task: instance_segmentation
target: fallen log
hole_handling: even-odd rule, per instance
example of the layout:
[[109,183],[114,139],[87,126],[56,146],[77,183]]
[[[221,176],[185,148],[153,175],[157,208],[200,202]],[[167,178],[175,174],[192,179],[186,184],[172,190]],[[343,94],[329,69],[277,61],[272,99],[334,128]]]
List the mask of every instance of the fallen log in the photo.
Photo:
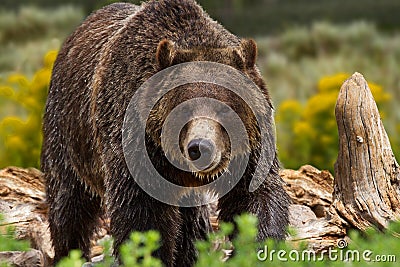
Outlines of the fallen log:
[[0,212],[4,217],[4,221],[0,223],[0,229],[6,227],[11,226],[15,227],[16,238],[21,239],[30,240],[33,251],[21,253],[19,252],[8,252],[0,254],[0,259],[8,259],[15,266],[46,266],[54,255],[51,244],[47,220],[47,207],[45,203],[45,193],[43,175],[41,172],[35,169],[23,169],[12,167],[0,170]]
[[32,267],[45,266],[45,260],[44,260],[42,252],[38,250],[33,249],[25,252],[16,251],[10,252],[0,252],[0,260],[5,260],[10,263],[12,263],[12,267]]
[[303,166],[298,171],[290,170],[283,170],[280,174],[286,184],[285,188],[292,200],[293,204],[290,208],[290,225],[296,230],[296,235],[289,237],[289,240],[296,243],[303,241],[308,242],[308,248],[319,252],[336,246],[338,241],[346,238],[346,224],[332,207],[333,199],[332,200],[333,186],[333,176],[327,171],[321,171],[311,166]]
[[[13,266],[48,266],[54,254],[51,244],[47,218],[47,207],[45,201],[43,174],[36,169],[22,169],[13,167],[0,170],[0,213],[4,215],[5,221],[1,223],[0,227],[13,226],[16,230],[16,238],[28,240],[31,242],[32,251],[24,252],[6,252],[0,253],[0,259],[5,259],[13,263]],[[319,170],[311,166],[304,166],[297,171],[291,170],[283,170],[280,174],[286,183],[286,188],[294,203],[290,208],[290,222],[292,227],[296,229],[297,235],[289,238],[291,242],[307,241],[310,249],[320,251],[335,246],[338,240],[345,238],[346,232],[343,222],[332,207],[333,177],[329,172]],[[104,220],[92,242],[92,256],[96,257],[103,253],[103,249],[97,241],[109,235],[108,221]],[[212,216],[211,221],[215,231],[218,227],[216,212],[216,205],[211,205]]]

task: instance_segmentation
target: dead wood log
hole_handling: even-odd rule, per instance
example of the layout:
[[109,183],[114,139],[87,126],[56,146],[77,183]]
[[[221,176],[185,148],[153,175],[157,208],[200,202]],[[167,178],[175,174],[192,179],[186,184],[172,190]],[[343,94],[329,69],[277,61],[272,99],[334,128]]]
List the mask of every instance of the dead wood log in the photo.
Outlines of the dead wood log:
[[[45,200],[43,174],[33,168],[28,170],[11,167],[0,171],[0,211],[5,217],[6,221],[2,223],[3,227],[11,225],[16,227],[17,238],[25,239],[31,241],[32,252],[27,253],[13,252],[5,252],[0,254],[0,259],[7,259],[15,266],[49,266],[49,262],[53,256],[47,218],[47,208]],[[290,222],[297,232],[296,236],[290,238],[291,242],[309,241],[309,248],[320,251],[336,245],[337,240],[345,237],[346,231],[342,221],[332,208],[333,176],[328,172],[319,170],[311,166],[304,166],[297,171],[291,170],[283,170],[280,175],[286,182],[286,188],[294,203],[290,208]],[[97,241],[109,234],[106,220],[99,230],[93,241],[92,256],[97,256],[103,252]],[[218,224],[216,210],[216,205],[210,205],[213,227],[218,230]],[[32,265],[33,261],[38,264]]]
[[38,267],[45,266],[45,260],[44,260],[42,252],[38,250],[33,249],[25,252],[16,251],[14,252],[0,252],[0,260],[4,260],[12,264],[13,267]]
[[[0,212],[4,217],[4,221],[0,223],[0,235],[3,231],[1,229],[10,226],[15,228],[16,238],[30,241],[32,250],[25,252],[0,252],[0,260],[6,260],[14,266],[50,266],[51,260],[54,256],[48,224],[47,215],[48,209],[45,200],[45,193],[44,178],[42,173],[35,169],[24,169],[13,167],[8,167],[0,171]],[[92,241],[92,256],[99,256],[103,251],[96,241],[105,237],[108,233],[107,220],[101,220],[99,228]]]
[[339,240],[346,238],[346,224],[332,207],[333,177],[328,171],[321,171],[311,166],[307,165],[302,167],[298,171],[290,170],[282,170],[280,174],[286,184],[285,188],[292,200],[293,204],[290,208],[290,225],[296,230],[296,235],[288,238],[293,243],[304,241],[308,243],[308,248],[319,252],[336,246]]
[[[0,170],[0,213],[4,215],[4,221],[0,223],[0,227],[15,226],[16,238],[28,240],[31,242],[31,246],[34,250],[28,252],[20,253],[13,252],[1,253],[0,258],[7,259],[15,266],[42,266],[48,263],[49,259],[53,257],[53,251],[50,240],[50,235],[48,230],[47,215],[47,207],[45,203],[45,194],[43,176],[41,172],[35,169],[23,169],[12,167]],[[32,265],[35,261],[38,265]]]
[[333,195],[334,201],[333,205],[340,215],[354,228],[363,230],[373,225],[381,229],[386,227],[390,220],[400,219],[400,173],[399,166],[394,157],[387,134],[382,123],[378,109],[367,83],[362,74],[356,73],[345,82],[341,88],[335,110],[339,133],[339,153],[335,167],[335,189]]

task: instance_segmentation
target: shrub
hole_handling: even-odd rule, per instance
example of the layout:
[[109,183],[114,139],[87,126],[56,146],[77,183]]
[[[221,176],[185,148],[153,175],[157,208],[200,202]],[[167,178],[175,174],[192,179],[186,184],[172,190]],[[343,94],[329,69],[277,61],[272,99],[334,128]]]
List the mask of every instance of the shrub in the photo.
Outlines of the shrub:
[[[273,267],[286,266],[364,266],[369,263],[367,259],[363,257],[363,253],[378,266],[397,266],[397,262],[400,256],[400,244],[399,240],[400,222],[392,222],[384,233],[371,228],[364,233],[350,231],[350,245],[340,239],[341,248],[331,248],[333,257],[329,257],[329,250],[324,254],[315,254],[307,249],[307,243],[295,244],[294,243],[270,240],[260,243],[255,241],[257,233],[257,218],[251,215],[244,214],[235,219],[238,229],[237,237],[233,241],[234,255],[224,262],[225,255],[222,249],[232,249],[232,245],[226,241],[226,236],[233,232],[233,224],[221,223],[219,231],[210,234],[207,240],[197,242],[197,247],[199,254],[196,267],[216,267],[269,266]],[[157,249],[159,236],[155,231],[146,233],[133,233],[127,243],[121,248],[122,258],[122,266],[161,266],[161,262],[150,255]],[[78,257],[80,253],[75,251],[64,261],[66,265],[58,265],[63,267],[76,266],[84,262]],[[377,254],[385,257],[387,261],[376,262]],[[101,263],[94,266],[103,267],[105,263]],[[361,257],[358,261],[357,254]],[[218,243],[218,249],[215,248]]]
[[[224,238],[232,232],[233,224],[221,223],[219,231],[210,234],[206,241],[198,241],[196,246],[199,252],[197,267],[222,266],[232,267],[253,266],[278,266],[333,266],[350,266],[361,267],[373,262],[375,266],[397,266],[400,255],[400,222],[391,222],[387,230],[382,232],[372,228],[362,233],[354,230],[349,233],[350,240],[349,244],[340,239],[341,248],[331,248],[332,254],[338,258],[330,257],[328,251],[322,255],[310,253],[306,243],[296,244],[288,242],[269,240],[260,243],[255,241],[257,233],[257,218],[251,215],[243,214],[235,219],[239,231],[232,243],[235,248],[234,255],[225,262],[221,261],[225,256],[222,249],[232,249],[232,245]],[[136,232],[131,234],[129,239],[121,248],[121,266],[130,267],[149,266],[153,267],[162,266],[160,260],[151,255],[159,246],[159,234],[153,231],[142,233]],[[11,231],[6,237],[3,232],[0,232],[0,251],[28,250],[27,242],[13,240]],[[80,251],[70,251],[69,256],[61,260],[57,267],[81,267],[85,262]],[[106,253],[105,260],[93,266],[98,267],[110,267],[115,260],[109,255],[112,242],[108,241],[104,243]],[[219,244],[217,250],[215,244]],[[358,254],[360,258],[356,259]],[[293,231],[289,231],[294,235]],[[366,255],[369,260],[364,257]]]
[[79,8],[71,6],[63,6],[56,9],[46,9],[30,6],[23,6],[18,9],[18,11],[8,10],[0,10],[0,44],[15,43],[19,43],[49,36],[53,37],[58,36],[64,37],[66,35],[75,27],[80,23],[84,16],[83,11]]
[[52,66],[57,54],[56,51],[50,51],[45,55],[43,68],[36,72],[32,80],[28,80],[28,78],[21,74],[14,74],[9,76],[5,82],[0,83],[0,101],[3,102],[0,112],[4,117],[0,117],[0,168],[5,166],[14,165],[24,167],[39,167],[39,158],[41,149],[42,137],[42,117],[50,79]]
[[[124,243],[120,248],[121,261],[122,261],[120,266],[131,267],[161,267],[162,265],[160,259],[153,257],[152,253],[159,248],[159,244],[160,236],[158,232],[154,231],[144,232],[145,233],[137,232],[131,233],[129,240]],[[61,260],[57,265],[57,267],[69,267],[82,266],[85,261],[82,257],[82,253],[78,250],[74,250],[70,252],[69,256]],[[102,243],[105,252],[105,256],[102,262],[95,264],[96,267],[108,267],[112,265],[115,260],[111,255],[111,248],[112,240],[109,240]]]

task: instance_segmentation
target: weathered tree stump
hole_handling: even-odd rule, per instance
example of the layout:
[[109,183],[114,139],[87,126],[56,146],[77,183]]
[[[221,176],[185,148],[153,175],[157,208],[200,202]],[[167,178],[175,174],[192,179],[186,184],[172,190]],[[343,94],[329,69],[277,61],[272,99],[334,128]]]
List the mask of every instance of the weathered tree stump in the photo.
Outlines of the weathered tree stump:
[[340,91],[335,111],[339,134],[339,153],[335,168],[335,189],[333,195],[334,201],[333,205],[340,215],[353,227],[363,230],[372,225],[376,226],[381,229],[386,227],[390,220],[400,219],[400,170],[392,151],[388,137],[383,126],[377,106],[366,81],[361,74],[356,73],[345,82]]

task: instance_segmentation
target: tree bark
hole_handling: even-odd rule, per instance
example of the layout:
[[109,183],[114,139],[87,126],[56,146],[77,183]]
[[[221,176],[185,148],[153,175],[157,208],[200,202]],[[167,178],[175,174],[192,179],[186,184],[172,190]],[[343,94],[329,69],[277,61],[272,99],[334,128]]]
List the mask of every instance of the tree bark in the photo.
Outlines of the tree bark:
[[290,208],[290,224],[296,231],[296,236],[291,236],[287,239],[294,243],[305,241],[308,243],[308,248],[318,252],[325,250],[331,247],[335,247],[340,239],[346,239],[346,234],[347,224],[338,214],[334,208],[332,208],[333,176],[327,171],[321,171],[311,166],[307,165],[302,167],[297,171],[291,170],[282,170],[280,174],[286,184],[285,188],[292,200],[293,204]]
[[44,260],[42,252],[38,250],[33,249],[25,252],[16,251],[14,252],[0,252],[0,260],[4,260],[12,264],[13,267],[38,267],[45,266],[45,260]]
[[356,73],[345,82],[340,91],[335,111],[339,134],[339,152],[335,168],[335,189],[333,195],[334,201],[333,205],[340,215],[355,228],[363,230],[373,225],[381,229],[386,227],[390,220],[400,219],[400,179],[399,166],[394,157],[387,134],[382,123],[378,109],[367,83],[362,74]]
[[0,254],[0,259],[7,259],[15,266],[40,266],[47,265],[49,260],[54,255],[50,239],[47,220],[47,207],[45,203],[45,194],[43,176],[41,172],[35,169],[23,169],[12,167],[0,170],[0,213],[4,215],[4,222],[0,222],[0,228],[11,226],[15,227],[16,238],[21,239],[30,240],[33,250],[26,252],[5,252]]

